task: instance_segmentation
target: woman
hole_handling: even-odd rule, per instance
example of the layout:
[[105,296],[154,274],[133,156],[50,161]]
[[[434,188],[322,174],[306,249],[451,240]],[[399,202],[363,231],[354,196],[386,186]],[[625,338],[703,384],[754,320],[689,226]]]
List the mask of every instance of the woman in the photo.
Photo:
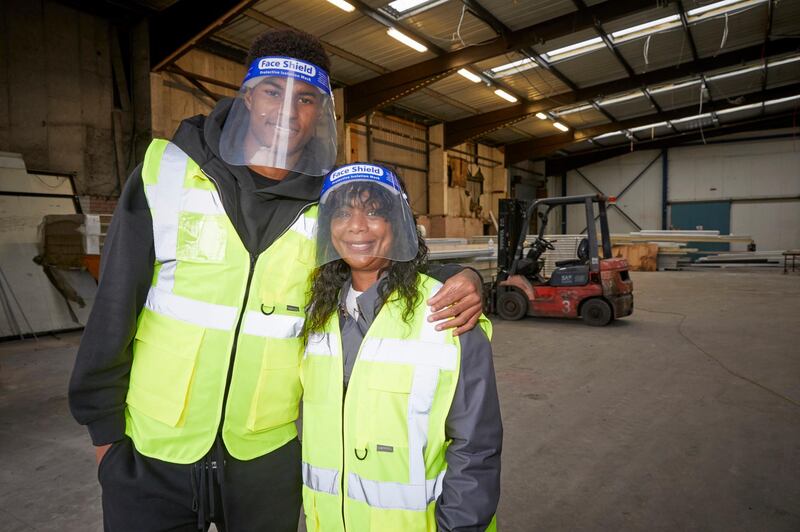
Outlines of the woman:
[[[303,446],[304,506],[308,531],[362,531],[495,530],[494,515],[499,497],[502,430],[489,341],[480,327],[455,338],[450,331],[438,331],[426,320],[431,311],[424,303],[442,285],[424,274],[427,249],[417,229],[401,185],[391,170],[375,165],[359,163],[344,166],[325,177],[319,211],[317,268],[312,276],[309,314],[305,325],[306,345],[302,368],[304,383]],[[489,322],[483,317],[481,325],[490,330]]]

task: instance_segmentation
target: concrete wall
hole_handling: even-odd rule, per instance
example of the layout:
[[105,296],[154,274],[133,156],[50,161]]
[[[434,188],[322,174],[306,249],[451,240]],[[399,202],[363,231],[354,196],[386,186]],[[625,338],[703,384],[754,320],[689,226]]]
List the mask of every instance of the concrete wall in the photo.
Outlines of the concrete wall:
[[[127,74],[120,59],[116,29],[103,19],[72,9],[54,1],[5,0],[0,5],[0,150],[22,153],[28,167],[34,170],[75,174],[78,193],[105,196],[117,194],[128,170],[133,122],[132,97],[127,95],[128,109],[122,109],[122,99],[114,97],[115,84]],[[150,137],[146,124],[136,123],[144,137]],[[147,94],[136,99],[136,104],[147,107]],[[135,84],[138,69],[133,77],[121,82],[120,87],[128,87],[127,80]],[[146,53],[137,52],[139,59],[147,62]],[[125,39],[133,35],[125,33]]]
[[[759,250],[774,250],[800,247],[800,148],[795,140],[745,141],[674,148],[668,151],[668,202],[731,201],[731,232],[736,234],[753,236]],[[657,159],[635,184],[618,199],[619,206],[643,229],[661,229],[662,162],[657,151],[642,151],[632,153],[572,171],[567,174],[567,193],[571,195],[597,192],[579,175],[582,174],[606,195],[618,195],[652,160]],[[567,210],[567,234],[579,233],[585,226],[584,218],[577,206]],[[628,232],[636,229],[631,223],[611,208],[608,221],[612,232]],[[548,193],[552,196],[561,195],[561,177],[551,175],[548,179]],[[560,213],[554,213],[550,224],[560,224]]]

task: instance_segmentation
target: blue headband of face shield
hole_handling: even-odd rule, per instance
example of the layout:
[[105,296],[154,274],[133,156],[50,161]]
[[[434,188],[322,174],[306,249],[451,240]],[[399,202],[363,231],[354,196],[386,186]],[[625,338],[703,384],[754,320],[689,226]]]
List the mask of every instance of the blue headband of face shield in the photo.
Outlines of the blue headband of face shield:
[[325,178],[323,183],[320,202],[324,203],[329,196],[329,192],[337,187],[353,181],[361,181],[372,182],[381,185],[386,188],[391,192],[400,196],[405,200],[407,199],[395,174],[390,170],[381,166],[371,164],[359,163],[353,163],[341,167],[328,174]]

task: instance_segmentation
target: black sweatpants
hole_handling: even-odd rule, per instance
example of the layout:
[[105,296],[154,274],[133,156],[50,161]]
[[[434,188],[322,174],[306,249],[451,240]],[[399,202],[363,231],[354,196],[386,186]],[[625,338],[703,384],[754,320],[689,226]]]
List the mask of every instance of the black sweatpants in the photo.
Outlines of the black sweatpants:
[[98,478],[101,485],[104,525],[106,532],[146,532],[207,530],[212,521],[220,532],[274,531],[279,532],[297,532],[301,501],[301,444],[295,439],[267,455],[248,461],[240,461],[230,456],[218,440],[209,455],[198,463],[187,465],[166,462],[144,456],[137,452],[130,438],[113,444],[101,461],[98,470]]

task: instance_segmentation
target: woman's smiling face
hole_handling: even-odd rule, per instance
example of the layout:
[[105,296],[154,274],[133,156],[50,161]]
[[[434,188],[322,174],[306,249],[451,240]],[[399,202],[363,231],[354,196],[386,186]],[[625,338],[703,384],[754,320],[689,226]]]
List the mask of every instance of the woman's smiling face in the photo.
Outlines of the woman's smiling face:
[[331,220],[331,240],[335,249],[354,272],[369,271],[377,272],[388,266],[393,238],[391,224],[385,216],[384,210],[388,208],[370,194],[369,189],[363,189],[353,196],[348,195],[350,200],[334,210]]

